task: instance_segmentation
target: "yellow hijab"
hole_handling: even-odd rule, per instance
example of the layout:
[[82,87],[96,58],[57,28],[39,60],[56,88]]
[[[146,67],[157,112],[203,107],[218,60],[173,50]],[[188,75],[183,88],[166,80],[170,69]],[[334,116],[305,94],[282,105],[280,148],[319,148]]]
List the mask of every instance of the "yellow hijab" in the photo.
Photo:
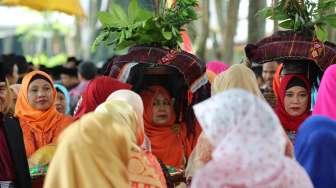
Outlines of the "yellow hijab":
[[[139,151],[140,149],[137,142],[136,132],[138,119],[136,114],[132,107],[127,103],[123,101],[119,101],[115,100],[117,101],[107,101],[98,106],[95,111],[96,114],[103,114],[109,117],[113,122],[117,121],[123,126],[125,130],[127,130],[130,136],[131,141],[132,149],[135,150]],[[117,111],[114,109],[118,109]]]
[[246,66],[242,64],[235,64],[237,65],[233,65],[228,69],[226,71],[221,73],[215,78],[213,83],[211,87],[211,91],[212,95],[222,92],[229,89],[238,88],[246,90],[263,99],[265,99],[264,98],[258,86],[255,74],[254,75],[253,71]]
[[[100,187],[98,188],[123,187],[130,187],[128,181],[127,168],[129,160],[131,144],[129,131],[121,124],[123,118],[116,116],[113,120],[107,114],[101,114],[89,113],[74,123],[61,134],[55,155],[50,165],[45,182],[44,188],[72,188],[76,187],[85,188]],[[118,109],[114,109],[114,112],[118,113]]]
[[[144,150],[140,147],[143,141],[144,135],[143,121],[138,120],[142,117],[143,106],[141,98],[135,93],[131,91],[125,91],[118,94],[111,95],[106,102],[103,103],[96,108],[95,113],[108,115],[111,119],[118,118],[123,120],[122,124],[129,133],[131,133],[132,149],[128,167],[128,173],[130,182],[133,187],[147,187],[166,188],[166,184],[163,173],[161,169],[160,165],[155,157],[149,152]],[[118,111],[113,111],[114,108],[118,108]],[[128,99],[127,101],[122,99]]]

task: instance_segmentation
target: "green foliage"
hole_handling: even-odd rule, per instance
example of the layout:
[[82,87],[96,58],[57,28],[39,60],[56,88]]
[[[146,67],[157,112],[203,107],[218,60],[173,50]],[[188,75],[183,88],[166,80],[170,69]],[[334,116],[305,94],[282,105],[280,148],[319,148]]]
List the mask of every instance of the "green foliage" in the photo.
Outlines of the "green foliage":
[[179,32],[182,31],[184,25],[189,23],[192,21],[197,19],[197,15],[193,7],[197,6],[197,0],[177,0],[175,6],[166,9],[165,1],[161,0],[160,3],[160,9],[157,15],[138,6],[137,0],[131,0],[131,1],[128,7],[127,14],[118,4],[112,4],[108,12],[99,12],[97,15],[99,20],[102,24],[102,30],[94,42],[92,48],[93,52],[102,42],[107,46],[112,46],[115,51],[124,50],[135,45],[152,45],[170,48],[180,49],[179,45],[183,42]]
[[281,0],[272,7],[267,7],[257,13],[260,15],[270,19],[279,21],[279,26],[283,28],[293,30],[298,33],[302,33],[316,36],[320,41],[324,42],[327,40],[328,34],[326,28],[328,26],[336,28],[336,14],[328,14],[327,11],[336,8],[336,0],[318,1],[320,2],[316,3],[311,0]]
[[40,65],[44,65],[49,68],[55,67],[56,66],[61,65],[65,63],[67,59],[67,55],[62,53],[51,57],[46,54],[42,53],[43,54],[38,54],[34,56],[26,56],[27,61],[31,62],[37,67]]

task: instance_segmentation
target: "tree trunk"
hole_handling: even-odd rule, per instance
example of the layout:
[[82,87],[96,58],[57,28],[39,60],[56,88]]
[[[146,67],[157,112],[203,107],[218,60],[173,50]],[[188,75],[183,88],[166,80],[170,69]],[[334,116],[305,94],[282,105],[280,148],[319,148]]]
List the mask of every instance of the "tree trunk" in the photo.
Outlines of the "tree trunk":
[[75,36],[73,40],[74,40],[74,46],[71,46],[75,49],[75,53],[76,57],[82,57],[82,52],[83,46],[82,48],[81,32],[82,29],[81,24],[81,20],[80,18],[76,18],[75,21],[76,32]]
[[227,10],[226,5],[226,3],[221,0],[216,0],[215,2],[217,18],[219,27],[219,36],[221,37],[217,37],[215,34],[215,38],[217,39],[216,41],[217,43],[219,38],[220,44],[219,46],[218,44],[218,51],[219,51],[217,55],[218,55],[219,59],[223,59],[224,53],[224,43],[220,41],[223,41],[225,37],[225,21],[226,19],[225,14],[222,14]]
[[265,23],[266,21],[264,17],[262,16],[258,16],[256,15],[259,10],[263,9],[266,5],[266,0],[260,0],[256,1],[254,0],[250,0],[249,3],[248,22],[248,43],[254,43],[256,42],[263,37],[264,37],[265,33]]
[[234,37],[236,33],[236,29],[238,20],[238,12],[239,8],[240,0],[230,0],[228,5],[228,9],[227,14],[225,26],[226,30],[226,33],[223,41],[224,47],[224,62],[227,63],[232,64],[233,59],[234,47]]
[[196,52],[199,57],[204,60],[206,59],[206,42],[209,35],[209,14],[210,16],[209,9],[209,0],[202,0],[201,2],[202,12],[203,14],[201,18],[202,31],[198,41],[197,48],[197,52]]

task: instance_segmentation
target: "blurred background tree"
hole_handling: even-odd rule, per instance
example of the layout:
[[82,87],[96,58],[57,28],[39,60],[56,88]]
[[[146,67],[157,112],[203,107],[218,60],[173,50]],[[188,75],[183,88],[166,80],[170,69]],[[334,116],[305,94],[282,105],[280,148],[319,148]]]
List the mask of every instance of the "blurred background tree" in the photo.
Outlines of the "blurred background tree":
[[[103,61],[116,54],[111,48],[100,46],[94,53],[90,49],[92,44],[102,27],[97,19],[97,11],[107,11],[111,3],[117,3],[126,10],[130,0],[81,0],[81,4],[85,13],[86,17],[77,17],[55,12],[39,12],[24,8],[19,8],[7,7],[0,3],[0,53],[16,53],[26,55],[33,57],[43,54],[46,56],[51,57],[61,54],[68,56],[75,56],[80,59],[91,60],[95,62]],[[246,44],[255,42],[279,29],[276,21],[267,21],[260,16],[256,16],[257,11],[276,2],[279,0],[199,0],[199,6],[197,9],[199,19],[186,27],[188,33],[193,44],[193,52],[206,61],[215,60],[220,60],[230,64],[237,63],[244,57],[244,53],[243,49]],[[138,0],[138,4],[142,7],[154,11],[161,0]],[[336,34],[334,29],[328,29],[329,39],[331,42],[335,41]],[[21,20],[15,19],[11,21],[2,21],[15,17],[21,17]],[[332,9],[327,12],[332,13],[336,11]],[[20,9],[20,11],[12,11],[15,9]]]

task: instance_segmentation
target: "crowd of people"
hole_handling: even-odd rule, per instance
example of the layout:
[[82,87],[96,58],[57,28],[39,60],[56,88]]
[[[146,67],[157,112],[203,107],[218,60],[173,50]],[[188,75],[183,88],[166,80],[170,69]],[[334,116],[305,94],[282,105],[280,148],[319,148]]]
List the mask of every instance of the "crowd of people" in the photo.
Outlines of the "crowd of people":
[[[230,66],[218,61],[207,63],[207,73],[211,88],[211,97],[193,106],[193,110],[197,120],[194,124],[194,133],[189,133],[185,122],[177,121],[179,112],[174,105],[175,99],[165,85],[151,85],[135,93],[132,85],[111,77],[102,75],[94,63],[80,61],[72,57],[62,66],[51,68],[34,66],[26,62],[24,56],[12,55],[1,55],[0,63],[0,187],[28,188],[33,186],[32,168],[47,166],[43,187],[47,188],[102,187],[164,188],[169,187],[216,188],[232,187],[261,188],[331,188],[336,186],[336,110],[336,65],[330,65],[324,73],[316,96],[315,105],[311,108],[311,91],[312,85],[307,76],[307,72],[288,71],[281,62],[267,62],[258,71],[244,63]],[[182,180],[177,181],[170,175],[182,172]],[[276,102],[268,100],[268,93],[273,94]]]

